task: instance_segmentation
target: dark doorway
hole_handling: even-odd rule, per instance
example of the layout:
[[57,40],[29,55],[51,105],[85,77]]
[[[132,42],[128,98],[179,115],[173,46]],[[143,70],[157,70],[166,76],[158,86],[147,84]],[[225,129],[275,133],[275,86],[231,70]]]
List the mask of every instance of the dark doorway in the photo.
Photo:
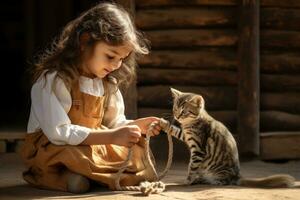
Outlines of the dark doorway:
[[84,0],[42,0],[24,0],[22,1],[13,0],[9,1],[0,1],[1,27],[0,36],[1,72],[0,84],[1,98],[0,130],[26,130],[27,122],[30,111],[30,79],[27,72],[29,67],[33,61],[33,58],[36,53],[44,49],[59,32],[66,23],[77,16],[83,11],[100,1]]

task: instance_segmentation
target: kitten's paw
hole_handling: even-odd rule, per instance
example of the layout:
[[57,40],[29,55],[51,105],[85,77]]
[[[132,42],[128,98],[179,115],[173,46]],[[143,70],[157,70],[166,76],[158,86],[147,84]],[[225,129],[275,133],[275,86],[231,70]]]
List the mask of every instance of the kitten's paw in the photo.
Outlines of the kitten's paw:
[[170,125],[170,122],[162,118],[160,118],[159,124],[161,127],[163,131],[164,129],[164,131],[168,129]]
[[187,179],[185,180],[184,180],[183,184],[186,185],[192,185],[193,182],[191,180]]
[[171,125],[171,123],[169,121],[162,118],[161,118],[159,122],[159,126],[160,126],[162,131],[166,132],[168,134],[175,136],[179,134],[181,130],[180,128],[175,126],[176,125]]
[[192,185],[194,183],[195,179],[195,178],[194,174],[189,174],[185,181],[184,182],[185,185]]

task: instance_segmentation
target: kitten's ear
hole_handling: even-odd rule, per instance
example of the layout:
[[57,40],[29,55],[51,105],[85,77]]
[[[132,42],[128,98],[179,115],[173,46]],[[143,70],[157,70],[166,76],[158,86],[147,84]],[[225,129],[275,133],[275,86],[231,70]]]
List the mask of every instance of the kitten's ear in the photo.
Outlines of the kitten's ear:
[[204,100],[202,96],[200,95],[196,95],[192,97],[190,101],[191,102],[194,104],[195,104],[199,107],[204,108]]
[[171,91],[173,98],[175,98],[181,95],[183,93],[181,92],[180,91],[173,88],[169,88],[171,89]]

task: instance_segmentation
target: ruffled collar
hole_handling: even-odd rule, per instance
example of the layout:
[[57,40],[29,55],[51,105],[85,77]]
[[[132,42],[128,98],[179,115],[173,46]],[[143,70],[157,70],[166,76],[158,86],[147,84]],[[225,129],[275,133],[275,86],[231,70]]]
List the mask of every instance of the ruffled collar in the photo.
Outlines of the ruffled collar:
[[81,76],[80,75],[79,80],[80,91],[87,94],[95,96],[103,96],[104,94],[104,90],[103,81],[102,79],[97,77],[95,78],[90,78],[85,76]]

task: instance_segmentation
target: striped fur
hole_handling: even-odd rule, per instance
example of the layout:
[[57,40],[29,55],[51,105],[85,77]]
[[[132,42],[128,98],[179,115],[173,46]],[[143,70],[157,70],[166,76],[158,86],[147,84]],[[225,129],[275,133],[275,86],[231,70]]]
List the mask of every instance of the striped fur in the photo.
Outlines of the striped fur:
[[[261,183],[250,181],[253,179],[242,179],[240,173],[240,168],[239,157],[236,143],[234,138],[228,129],[220,122],[211,117],[206,111],[204,99],[199,95],[191,93],[184,93],[172,88],[173,102],[173,111],[174,119],[181,125],[181,131],[177,131],[173,136],[186,143],[190,151],[190,160],[188,170],[188,176],[186,180],[186,184],[201,184],[224,185],[232,185],[255,186],[262,187]],[[272,182],[271,187],[275,185],[282,185],[282,182],[275,183],[278,178]],[[268,184],[263,186],[269,187]]]

